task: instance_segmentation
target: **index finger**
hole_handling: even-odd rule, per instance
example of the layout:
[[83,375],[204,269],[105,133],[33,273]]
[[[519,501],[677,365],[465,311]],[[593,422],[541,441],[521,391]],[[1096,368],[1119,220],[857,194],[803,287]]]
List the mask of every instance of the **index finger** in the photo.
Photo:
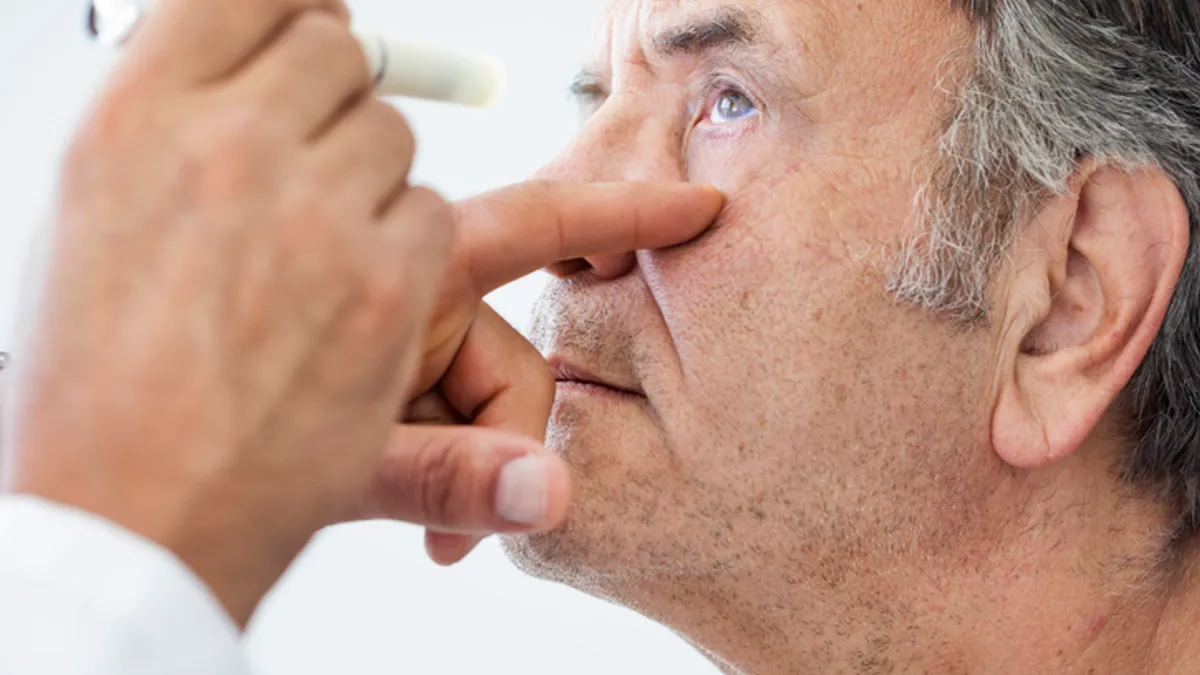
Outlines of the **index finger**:
[[582,257],[668,247],[692,240],[710,226],[723,206],[724,198],[715,188],[683,183],[568,183],[536,181],[504,188],[457,204],[460,250],[456,252],[480,297],[503,285],[556,262]]

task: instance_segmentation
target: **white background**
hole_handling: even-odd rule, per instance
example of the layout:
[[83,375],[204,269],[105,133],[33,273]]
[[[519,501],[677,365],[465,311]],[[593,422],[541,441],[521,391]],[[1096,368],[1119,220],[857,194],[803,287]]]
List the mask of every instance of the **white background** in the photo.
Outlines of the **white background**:
[[[248,645],[262,675],[501,673],[543,674],[712,673],[714,669],[670,632],[630,612],[601,603],[569,589],[528,579],[510,567],[494,543],[487,543],[463,565],[446,571],[425,560],[420,531],[401,524],[367,523],[323,532],[264,606],[251,628]],[[499,55],[510,69],[510,87],[502,105],[484,112],[410,102],[401,103],[420,140],[414,179],[433,185],[450,197],[462,197],[523,178],[558,151],[573,133],[578,119],[564,91],[577,66],[602,0],[350,0],[359,27],[482,50]],[[18,277],[30,233],[48,219],[58,155],[114,58],[82,37],[83,0],[0,0],[0,347],[11,346]],[[533,276],[498,292],[491,300],[510,321],[523,328],[542,279]]]

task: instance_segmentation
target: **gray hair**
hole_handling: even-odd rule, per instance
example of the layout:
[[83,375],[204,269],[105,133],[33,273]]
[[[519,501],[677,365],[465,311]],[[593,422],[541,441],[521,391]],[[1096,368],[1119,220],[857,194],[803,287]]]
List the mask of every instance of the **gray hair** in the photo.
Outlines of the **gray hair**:
[[936,168],[918,200],[925,220],[918,234],[906,242],[889,276],[888,289],[896,298],[968,325],[987,323],[989,281],[1013,238],[1015,226],[1049,196],[1064,193],[1067,180],[1081,159],[1089,157],[1125,168],[1156,167],[1175,181],[1189,210],[1191,242],[1183,270],[1161,330],[1117,404],[1133,446],[1118,468],[1127,482],[1148,488],[1176,506],[1182,532],[1200,529],[1200,31],[1200,4],[1193,0],[953,0],[975,18],[979,27],[971,71],[939,140]]

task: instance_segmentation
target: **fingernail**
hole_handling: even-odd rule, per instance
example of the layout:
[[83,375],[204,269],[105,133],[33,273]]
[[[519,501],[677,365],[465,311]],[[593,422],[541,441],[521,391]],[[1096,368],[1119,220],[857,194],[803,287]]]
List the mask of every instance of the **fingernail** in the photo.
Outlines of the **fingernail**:
[[521,525],[538,525],[544,522],[548,515],[548,494],[549,468],[545,458],[530,455],[519,458],[505,465],[500,474],[495,499],[495,508],[498,516],[511,523]]

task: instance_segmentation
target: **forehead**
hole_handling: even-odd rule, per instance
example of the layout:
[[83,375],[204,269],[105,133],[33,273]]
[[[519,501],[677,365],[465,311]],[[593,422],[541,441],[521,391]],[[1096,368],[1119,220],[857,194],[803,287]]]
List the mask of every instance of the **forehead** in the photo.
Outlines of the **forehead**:
[[656,37],[673,30],[711,17],[736,15],[751,19],[754,24],[766,27],[777,26],[778,22],[795,13],[794,1],[780,0],[775,2],[747,0],[607,0],[592,38],[591,54],[594,59],[629,57],[631,52],[641,52],[652,46]]
[[651,51],[656,36],[715,17],[734,15],[746,17],[759,31],[759,38],[782,55],[806,57],[808,68],[822,66],[822,70],[832,70],[844,59],[851,60],[904,58],[904,52],[925,52],[932,43],[945,45],[935,34],[961,33],[966,23],[966,14],[952,8],[950,0],[607,0],[592,37],[589,59],[593,64],[607,67],[622,61],[640,61]]

